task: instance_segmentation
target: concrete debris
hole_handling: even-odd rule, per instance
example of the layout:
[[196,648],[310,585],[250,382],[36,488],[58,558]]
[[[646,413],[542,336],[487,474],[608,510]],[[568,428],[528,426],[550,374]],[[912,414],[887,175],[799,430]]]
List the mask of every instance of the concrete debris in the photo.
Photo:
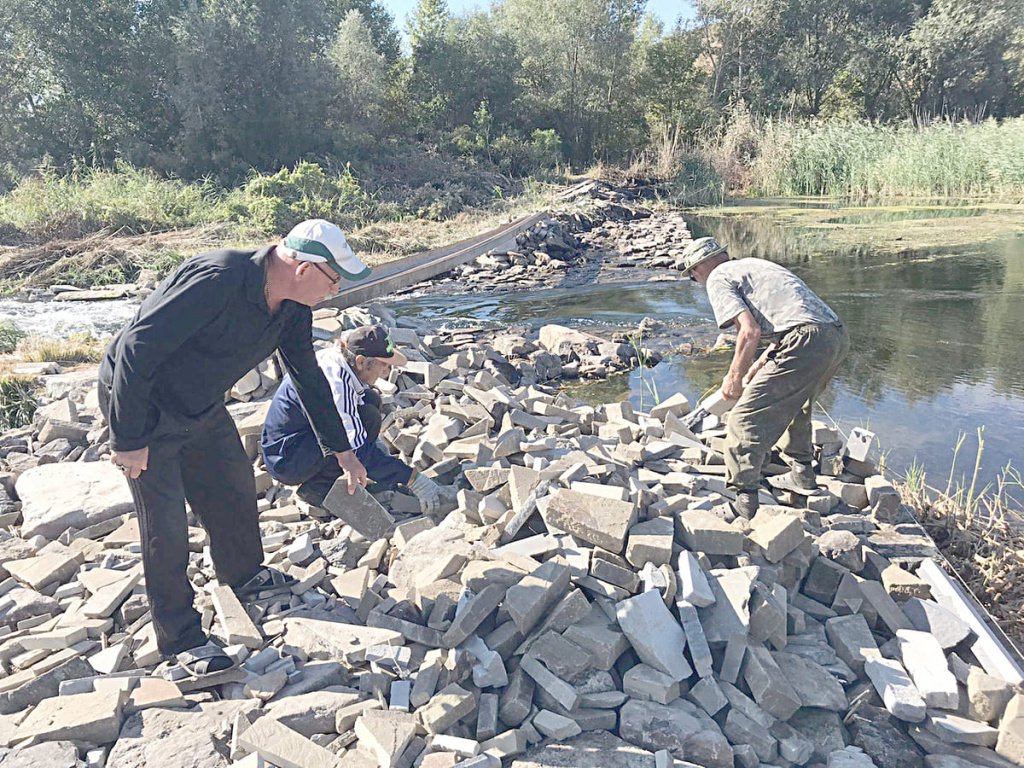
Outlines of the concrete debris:
[[[210,683],[161,679],[142,572],[138,528],[122,476],[104,460],[109,448],[88,377],[59,388],[37,424],[7,437],[0,511],[0,751],[4,765],[38,750],[47,765],[168,766],[347,766],[507,768],[646,766],[1024,766],[1024,701],[1015,674],[972,613],[956,608],[921,531],[909,528],[891,484],[873,470],[876,436],[856,429],[848,443],[837,430],[815,423],[822,491],[811,497],[784,494],[750,520],[733,519],[719,451],[721,431],[692,432],[680,423],[691,403],[676,394],[644,413],[625,403],[583,406],[546,382],[559,378],[600,376],[638,364],[630,343],[549,324],[535,336],[467,329],[441,331],[374,305],[345,311],[317,310],[318,336],[369,322],[382,322],[414,363],[382,385],[381,445],[443,487],[447,505],[428,518],[406,493],[333,490],[320,509],[266,478],[254,442],[281,371],[266,362],[233,387],[230,407],[259,479],[260,528],[267,563],[298,580],[291,593],[243,601],[217,582],[199,521],[191,517],[189,574],[205,627],[241,667]],[[660,221],[597,182],[584,183],[599,213],[557,215],[520,238],[519,251],[489,255],[459,269],[462,278],[478,283],[528,265],[542,278],[581,258],[589,243],[611,243],[630,259],[651,258],[673,270],[676,250]],[[84,450],[31,468],[40,434]],[[639,244],[626,236],[625,220],[645,233]]]

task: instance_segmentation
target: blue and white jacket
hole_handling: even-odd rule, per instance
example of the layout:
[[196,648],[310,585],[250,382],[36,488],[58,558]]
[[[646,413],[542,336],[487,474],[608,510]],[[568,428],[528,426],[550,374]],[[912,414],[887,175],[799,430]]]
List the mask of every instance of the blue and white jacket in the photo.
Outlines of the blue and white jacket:
[[[261,434],[261,445],[267,470],[276,480],[288,484],[299,483],[326,454],[323,448],[318,442],[309,419],[302,405],[290,376],[285,376],[273,399]],[[365,388],[338,349],[331,347],[317,353],[317,360],[330,386],[335,405],[346,431],[352,450],[358,450],[367,442],[367,434],[357,409],[364,403]]]

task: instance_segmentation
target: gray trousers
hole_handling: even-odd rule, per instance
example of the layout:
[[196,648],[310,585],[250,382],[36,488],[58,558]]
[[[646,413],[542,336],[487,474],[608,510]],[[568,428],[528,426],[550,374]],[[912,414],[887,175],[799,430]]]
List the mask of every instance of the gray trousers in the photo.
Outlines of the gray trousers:
[[813,403],[838,370],[848,353],[851,343],[842,323],[804,325],[790,331],[783,336],[773,357],[754,376],[728,415],[725,454],[727,486],[734,490],[754,489],[759,485],[765,460],[776,442],[788,459],[807,465],[812,461],[811,422]]

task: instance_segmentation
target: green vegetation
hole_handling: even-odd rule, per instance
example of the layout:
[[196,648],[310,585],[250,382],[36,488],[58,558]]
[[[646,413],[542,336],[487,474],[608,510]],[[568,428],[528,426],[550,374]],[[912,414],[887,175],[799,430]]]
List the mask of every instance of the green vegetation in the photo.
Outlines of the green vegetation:
[[944,491],[928,486],[926,473],[915,462],[898,485],[905,503],[914,510],[919,520],[972,591],[995,617],[1001,627],[1017,645],[1024,645],[1024,586],[1018,576],[1024,564],[1024,513],[1022,509],[1024,482],[1021,473],[1008,463],[992,483],[979,488],[978,471],[984,450],[984,428],[978,428],[976,453],[970,478],[956,476],[956,458],[960,453],[966,436],[961,433],[954,448],[954,462]]
[[383,258],[466,234],[534,200],[544,184],[586,170],[599,176],[604,168],[654,182],[666,203],[691,206],[721,203],[732,190],[761,195],[825,194],[864,198],[903,195],[1024,198],[1024,14],[1015,0],[908,2],[904,0],[696,0],[694,22],[667,27],[645,13],[645,0],[497,0],[489,10],[452,13],[444,0],[420,0],[409,22],[407,52],[381,0],[236,0],[231,3],[97,3],[92,0],[7,0],[0,13],[0,246],[0,289],[59,281],[81,286],[136,280],[143,268],[164,272],[199,249],[272,240],[305,216],[324,216],[347,228],[357,246]]
[[0,321],[0,354],[10,354],[15,350],[19,342],[26,337],[25,332],[21,331],[15,323],[11,320]]
[[330,218],[349,229],[367,219],[373,209],[373,198],[364,191],[349,167],[330,177],[322,166],[305,161],[268,176],[253,170],[241,186],[227,191],[208,179],[189,183],[174,178],[162,179],[154,172],[119,162],[114,169],[90,168],[61,177],[48,167],[38,174],[24,178],[10,194],[0,198],[0,223],[20,232],[26,240],[40,242],[58,238],[78,238],[102,230],[134,234],[213,225],[222,222],[236,223],[239,233],[272,234],[282,232],[305,218]]
[[[409,22],[409,50],[403,52],[394,20],[378,0],[236,0],[230,3],[183,3],[164,0],[120,4],[80,0],[9,0],[0,7],[0,192],[9,189],[43,165],[57,175],[38,174],[45,189],[61,178],[88,179],[99,197],[80,199],[78,208],[56,207],[54,228],[86,228],[99,219],[133,229],[173,224],[201,209],[223,222],[212,178],[225,188],[248,186],[253,170],[271,177],[304,161],[316,161],[357,211],[397,199],[378,189],[396,190],[411,154],[459,161],[485,172],[520,177],[570,167],[578,172],[596,162],[627,167],[645,150],[714,144],[741,113],[795,121],[839,119],[838,134],[849,121],[927,126],[931,115],[958,121],[1015,117],[1024,111],[1024,17],[1018,0],[934,0],[919,4],[903,0],[696,0],[693,22],[666,27],[645,13],[645,0],[497,0],[489,10],[453,14],[443,0],[420,0]],[[89,169],[113,169],[121,162],[184,182],[154,190],[145,172],[133,178],[138,205],[106,211],[102,178],[91,178]],[[245,211],[263,226],[278,226],[298,209],[262,209]],[[372,201],[361,200],[346,172],[347,163]],[[778,141],[806,142],[804,135],[783,126]],[[462,202],[439,186],[442,211]],[[662,172],[693,172],[671,162]],[[797,188],[822,187],[813,175]],[[969,183],[984,189],[986,175]],[[920,160],[936,160],[925,148]]]
[[775,197],[822,195],[849,198],[889,198],[898,196],[937,197],[985,197],[1024,201],[1024,117],[975,123],[939,121],[918,129],[908,123],[888,126],[838,118],[813,124],[803,124],[786,120],[752,120],[748,118],[734,121],[717,147],[719,165],[739,172],[739,184],[751,194]]
[[33,382],[18,377],[2,376],[0,380],[0,432],[24,426],[30,423],[38,405],[34,393],[35,387]]

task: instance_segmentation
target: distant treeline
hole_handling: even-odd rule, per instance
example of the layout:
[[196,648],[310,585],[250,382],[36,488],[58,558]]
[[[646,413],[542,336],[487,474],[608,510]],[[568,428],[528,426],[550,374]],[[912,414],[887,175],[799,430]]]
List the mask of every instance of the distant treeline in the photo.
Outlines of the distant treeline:
[[253,170],[271,173],[305,159],[338,169],[364,161],[380,168],[412,146],[463,156],[517,177],[565,164],[579,169],[595,161],[628,164],[641,150],[719,141],[739,112],[751,120],[835,119],[918,125],[939,118],[955,121],[1016,116],[1024,112],[1024,2],[1013,0],[697,0],[695,21],[667,30],[644,12],[644,0],[496,0],[491,11],[453,15],[442,0],[422,0],[408,21],[408,49],[404,49],[394,20],[376,0],[0,0],[0,192],[44,162],[58,174],[88,167],[112,168],[119,161],[188,179],[209,177],[235,184]]

